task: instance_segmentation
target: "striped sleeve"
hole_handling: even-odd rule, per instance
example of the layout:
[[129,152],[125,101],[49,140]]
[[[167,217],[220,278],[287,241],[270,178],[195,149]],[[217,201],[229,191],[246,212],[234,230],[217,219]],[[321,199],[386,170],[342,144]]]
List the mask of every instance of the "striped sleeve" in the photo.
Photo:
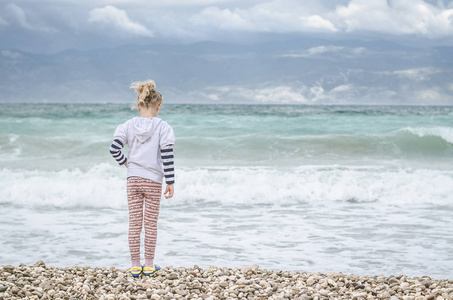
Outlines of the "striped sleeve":
[[164,174],[165,179],[167,185],[172,184],[174,184],[175,180],[174,165],[174,160],[173,145],[167,145],[161,149],[161,157],[163,162]]
[[127,159],[121,151],[124,145],[123,144],[119,139],[114,139],[114,140],[110,147],[110,152],[113,157],[119,164],[119,165],[123,165],[127,160]]

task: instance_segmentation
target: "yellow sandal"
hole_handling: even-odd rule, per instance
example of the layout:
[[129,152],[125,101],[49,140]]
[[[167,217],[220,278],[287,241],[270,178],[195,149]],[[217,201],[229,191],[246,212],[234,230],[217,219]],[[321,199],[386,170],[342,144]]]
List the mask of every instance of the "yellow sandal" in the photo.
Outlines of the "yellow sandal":
[[143,275],[148,276],[155,276],[161,269],[162,268],[157,265],[153,265],[153,267],[144,267],[143,270]]
[[132,277],[138,277],[142,274],[143,270],[143,268],[141,267],[131,267],[130,269],[130,273]]

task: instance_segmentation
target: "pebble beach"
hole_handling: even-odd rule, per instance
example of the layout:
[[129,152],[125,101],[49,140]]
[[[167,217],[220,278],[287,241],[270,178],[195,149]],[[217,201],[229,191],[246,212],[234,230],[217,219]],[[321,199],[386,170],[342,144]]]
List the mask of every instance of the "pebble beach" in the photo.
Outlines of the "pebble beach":
[[75,266],[60,268],[48,266],[41,260],[32,265],[21,264],[17,267],[9,265],[0,266],[0,299],[103,299],[107,300],[118,299],[311,299],[401,299],[410,300],[433,299],[438,300],[453,299],[453,279],[433,279],[428,276],[408,277],[402,274],[394,276],[377,275],[373,276],[362,276],[334,272],[322,273],[311,273],[262,269],[257,265],[244,268],[227,268],[211,267],[203,269],[196,265],[192,268],[166,266],[154,277],[132,278],[125,269],[100,267]]

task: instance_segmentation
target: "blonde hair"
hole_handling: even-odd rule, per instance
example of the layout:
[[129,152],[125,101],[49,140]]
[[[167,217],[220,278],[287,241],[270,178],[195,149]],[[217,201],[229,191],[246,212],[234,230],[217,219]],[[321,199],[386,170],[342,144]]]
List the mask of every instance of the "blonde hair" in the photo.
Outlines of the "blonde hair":
[[[147,108],[151,106],[155,107],[163,102],[163,98],[161,94],[155,89],[156,85],[153,80],[149,80],[144,82],[135,82],[131,84],[131,88],[134,88],[138,94],[137,101],[137,105]],[[132,107],[133,110],[136,107]]]

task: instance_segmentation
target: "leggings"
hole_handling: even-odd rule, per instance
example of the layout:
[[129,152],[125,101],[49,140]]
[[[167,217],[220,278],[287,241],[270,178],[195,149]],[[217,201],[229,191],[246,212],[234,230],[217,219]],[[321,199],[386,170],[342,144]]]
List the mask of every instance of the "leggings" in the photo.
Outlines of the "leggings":
[[[144,219],[145,235],[145,259],[154,259],[157,235],[157,226],[162,188],[162,184],[155,182],[151,180],[139,177],[129,177],[127,180],[127,191],[129,214],[129,232],[128,236],[131,258],[131,260],[140,260],[140,238]],[[145,204],[145,215],[143,219],[143,204]]]

